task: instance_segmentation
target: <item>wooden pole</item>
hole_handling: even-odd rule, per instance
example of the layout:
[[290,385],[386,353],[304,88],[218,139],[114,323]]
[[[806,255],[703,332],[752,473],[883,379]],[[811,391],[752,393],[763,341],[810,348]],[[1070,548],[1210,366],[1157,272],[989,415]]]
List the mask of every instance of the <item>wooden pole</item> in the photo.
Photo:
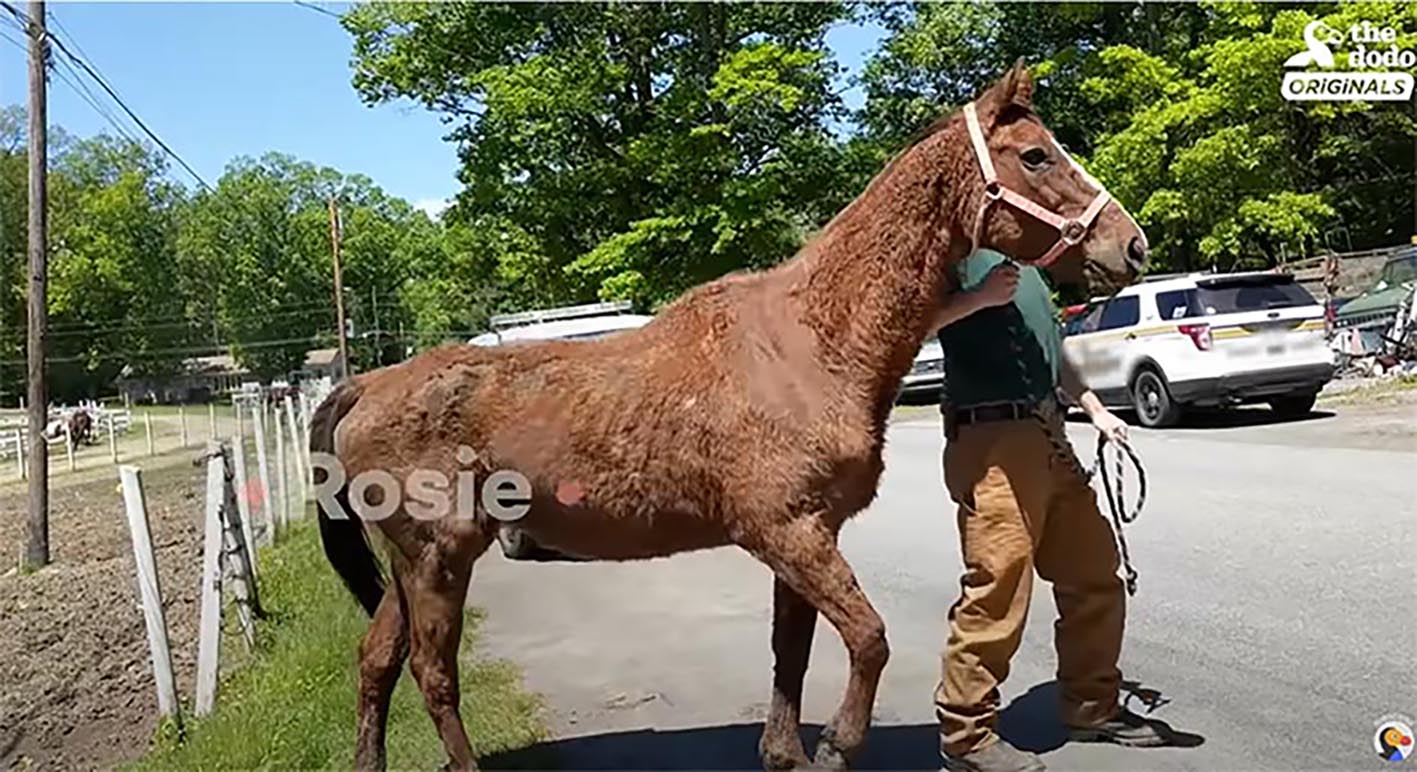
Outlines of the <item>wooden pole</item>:
[[211,443],[208,448],[202,569],[200,579],[200,606],[198,656],[194,714],[199,717],[209,714],[213,708],[217,683],[220,646],[222,521],[221,510],[225,495],[225,473],[219,443]]
[[146,438],[147,455],[151,456],[155,455],[154,439],[150,411],[144,410],[144,418]]
[[274,542],[276,535],[276,524],[273,511],[267,452],[263,416],[264,409],[259,402],[252,406],[252,423],[256,447],[257,469],[265,530],[265,543],[269,544]]
[[336,199],[332,194],[329,199],[330,228],[333,262],[333,277],[338,330],[337,335],[342,377],[349,378],[350,365],[348,352],[346,318],[344,309],[342,275],[340,251],[341,227]]
[[111,462],[116,464],[118,461],[118,455],[116,441],[115,420],[112,412],[105,411],[107,423],[107,428]]
[[178,411],[180,438],[180,447],[184,448],[188,446],[189,442],[187,427],[185,419],[185,409],[183,405],[178,405]]
[[139,468],[135,466],[121,466],[119,472],[134,556],[139,591],[155,678],[160,716],[172,716],[180,727],[181,721],[180,710],[171,663],[170,649],[161,597],[160,581],[155,564]]
[[45,367],[45,348],[47,328],[47,92],[46,70],[48,46],[44,0],[30,0],[28,7],[29,24],[28,177],[28,279],[27,379],[29,440],[30,444],[27,531],[26,545],[21,562],[22,570],[33,570],[50,563],[48,513],[48,449],[44,434],[47,418],[48,398]]
[[275,450],[276,454],[274,490],[276,499],[277,517],[280,529],[284,530],[289,523],[288,479],[286,445],[284,425],[279,408],[276,408],[273,413],[275,432]]
[[247,553],[251,556],[251,567],[253,579],[256,575],[256,542],[253,528],[245,459],[244,438],[237,436],[232,443],[233,472],[238,513],[241,517],[242,535]]

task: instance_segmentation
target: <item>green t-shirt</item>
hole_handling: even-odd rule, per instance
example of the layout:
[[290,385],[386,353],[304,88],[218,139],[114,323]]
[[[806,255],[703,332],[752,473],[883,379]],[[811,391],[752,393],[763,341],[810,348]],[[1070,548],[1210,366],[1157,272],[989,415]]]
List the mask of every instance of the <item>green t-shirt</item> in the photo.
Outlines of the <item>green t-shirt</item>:
[[[1039,268],[1021,266],[1018,286],[1012,303],[982,309],[942,329],[938,336],[944,352],[945,383],[942,396],[942,406],[961,408],[1012,402],[1033,404],[1052,397],[1059,380],[1061,337],[1049,289]],[[977,250],[956,267],[958,286],[967,291],[977,287],[992,268],[1007,259],[1003,254],[990,250]]]

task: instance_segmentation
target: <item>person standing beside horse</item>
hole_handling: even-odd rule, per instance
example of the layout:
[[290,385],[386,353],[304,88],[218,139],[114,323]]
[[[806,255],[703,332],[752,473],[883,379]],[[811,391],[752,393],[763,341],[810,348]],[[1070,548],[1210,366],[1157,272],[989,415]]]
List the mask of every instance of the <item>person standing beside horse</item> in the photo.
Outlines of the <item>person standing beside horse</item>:
[[1119,657],[1124,627],[1125,598],[1113,536],[1065,433],[1058,389],[1082,407],[1096,428],[1111,440],[1125,440],[1127,425],[1104,407],[1063,354],[1056,312],[1039,268],[1019,265],[997,251],[977,250],[955,268],[958,290],[946,301],[937,320],[944,354],[945,484],[955,504],[964,566],[961,595],[949,613],[950,630],[935,698],[946,768],[971,772],[1034,772],[1045,767],[1035,754],[1016,749],[996,734],[1000,685],[1019,646],[1031,594],[1033,571],[1052,583],[1059,616],[1055,631],[1063,718],[1070,739],[1149,747],[1166,743],[1165,726],[1119,707]]

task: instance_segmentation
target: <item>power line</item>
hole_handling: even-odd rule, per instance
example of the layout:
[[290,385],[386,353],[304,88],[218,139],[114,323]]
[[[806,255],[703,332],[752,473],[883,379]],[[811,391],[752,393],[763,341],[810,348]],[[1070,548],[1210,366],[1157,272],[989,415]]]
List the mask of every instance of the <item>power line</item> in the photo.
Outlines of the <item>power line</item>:
[[321,6],[302,0],[293,0],[295,5],[306,8],[338,20],[342,20],[341,15]]
[[[204,188],[210,191],[214,189],[192,167],[152,130],[142,120],[126,103],[94,67],[73,52],[64,41],[51,30],[46,30],[46,38],[56,46],[72,63],[77,65],[105,91],[124,112],[155,144],[172,158]],[[0,2],[0,7],[4,8],[28,29],[31,25],[28,17],[8,2]]]
[[[288,346],[299,344],[315,344],[334,336],[313,335],[308,337],[262,340],[247,342],[220,342],[197,346],[156,349],[145,351],[121,351],[107,352],[93,356],[79,355],[64,357],[46,357],[46,364],[66,364],[102,361],[138,359],[155,359],[178,355],[217,355],[230,352],[233,348],[254,349]],[[0,360],[0,366],[6,365],[23,364],[25,360],[20,359]]]
[[[128,328],[143,327],[161,327],[165,322],[199,324],[206,325],[211,323],[211,317],[197,317],[187,314],[175,314],[163,316],[140,317],[131,319],[124,317],[113,317],[82,322],[71,322],[52,326],[48,329],[61,331],[74,330],[101,332],[101,325],[115,325]],[[244,315],[228,318],[234,320],[259,319],[279,315],[294,315],[298,313],[309,313],[323,309],[331,309],[330,302],[325,300],[275,304],[270,311],[257,314]],[[389,302],[393,305],[397,305],[400,299],[398,295],[393,293],[384,293],[377,296],[379,300]],[[355,299],[363,300],[362,296]]]

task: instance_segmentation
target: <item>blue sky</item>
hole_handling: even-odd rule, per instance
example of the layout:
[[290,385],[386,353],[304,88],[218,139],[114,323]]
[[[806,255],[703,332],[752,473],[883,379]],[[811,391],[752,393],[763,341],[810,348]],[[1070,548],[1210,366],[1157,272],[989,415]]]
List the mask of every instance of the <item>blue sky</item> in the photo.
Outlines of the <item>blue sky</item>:
[[[210,183],[215,181],[231,158],[275,150],[343,171],[365,173],[389,193],[430,207],[458,192],[456,149],[442,138],[447,130],[437,116],[408,101],[367,107],[350,86],[350,38],[334,19],[291,3],[49,3],[49,15],[56,32],[76,44],[139,116]],[[112,131],[107,123],[64,82],[50,80],[50,122],[80,136]],[[854,74],[880,38],[879,28],[845,25],[829,32],[828,40],[843,65]],[[0,39],[0,104],[24,104],[26,71],[23,50]],[[22,43],[19,31],[0,23],[0,34]],[[859,88],[844,94],[849,105],[860,106]],[[173,174],[192,184],[179,169]]]

